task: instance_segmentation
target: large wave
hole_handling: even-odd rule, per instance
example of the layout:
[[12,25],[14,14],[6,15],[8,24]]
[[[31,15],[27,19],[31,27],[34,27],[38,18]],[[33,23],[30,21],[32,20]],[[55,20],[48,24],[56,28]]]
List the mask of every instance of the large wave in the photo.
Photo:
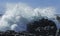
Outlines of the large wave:
[[26,27],[27,23],[28,23],[34,20],[41,19],[42,17],[50,19],[51,18],[55,18],[55,8],[51,7],[47,7],[37,8],[32,8],[32,7],[22,3],[15,3],[11,4],[13,3],[8,3],[7,5],[6,3],[6,8],[4,9],[6,9],[5,13],[2,17],[0,21],[0,30],[3,31],[9,30],[22,31],[26,31]]

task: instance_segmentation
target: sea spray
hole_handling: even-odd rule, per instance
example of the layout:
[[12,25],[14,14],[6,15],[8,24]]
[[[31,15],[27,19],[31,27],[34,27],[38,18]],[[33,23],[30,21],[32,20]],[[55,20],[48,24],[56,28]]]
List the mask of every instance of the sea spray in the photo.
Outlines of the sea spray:
[[39,8],[33,8],[25,4],[19,3],[12,3],[14,4],[9,3],[7,4],[5,10],[6,8],[5,14],[1,17],[0,24],[0,30],[3,31],[9,30],[22,31],[26,31],[26,27],[27,23],[28,23],[34,20],[42,18],[42,17],[50,19],[48,18],[55,18],[55,14],[54,16],[55,12],[55,8],[51,7]]

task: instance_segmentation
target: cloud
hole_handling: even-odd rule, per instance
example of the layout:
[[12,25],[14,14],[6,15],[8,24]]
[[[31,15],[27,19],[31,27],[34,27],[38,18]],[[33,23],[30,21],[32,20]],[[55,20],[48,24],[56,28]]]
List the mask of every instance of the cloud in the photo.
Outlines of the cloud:
[[[9,29],[11,30],[22,31],[26,31],[26,27],[27,23],[31,22],[32,20],[39,19],[42,17],[46,18],[44,17],[50,18],[54,18],[55,17],[54,13],[55,15],[55,8],[51,7],[39,8],[33,8],[25,4],[21,3],[8,3],[7,5],[6,3],[6,8],[4,9],[6,9],[5,13],[2,17],[0,21],[0,30],[1,30],[5,31]],[[6,30],[4,30],[4,29],[5,29]]]

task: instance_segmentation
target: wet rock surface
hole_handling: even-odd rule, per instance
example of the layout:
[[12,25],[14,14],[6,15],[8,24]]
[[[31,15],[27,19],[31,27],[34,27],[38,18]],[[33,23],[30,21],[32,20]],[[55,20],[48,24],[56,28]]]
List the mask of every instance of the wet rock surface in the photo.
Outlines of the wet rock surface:
[[28,23],[27,27],[27,31],[19,32],[17,32],[13,30],[8,30],[4,32],[2,31],[0,31],[0,36],[60,36],[60,29],[57,30],[57,28],[55,24],[56,23],[51,20],[46,19],[42,18],[44,19],[40,19],[40,20],[29,23]]

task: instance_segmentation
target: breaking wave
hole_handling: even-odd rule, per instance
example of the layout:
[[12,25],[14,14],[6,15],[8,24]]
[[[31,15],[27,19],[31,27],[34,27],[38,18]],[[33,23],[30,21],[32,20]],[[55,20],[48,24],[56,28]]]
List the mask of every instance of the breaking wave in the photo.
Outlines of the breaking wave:
[[6,7],[5,10],[6,8],[5,14],[1,17],[0,24],[0,30],[4,31],[9,30],[22,31],[26,31],[26,27],[27,23],[28,23],[35,20],[40,19],[44,17],[45,18],[52,19],[50,18],[55,18],[56,17],[55,14],[55,8],[51,7],[47,7],[39,8],[33,8],[25,4],[21,3],[12,3],[14,4],[9,3],[5,5],[7,6]]

